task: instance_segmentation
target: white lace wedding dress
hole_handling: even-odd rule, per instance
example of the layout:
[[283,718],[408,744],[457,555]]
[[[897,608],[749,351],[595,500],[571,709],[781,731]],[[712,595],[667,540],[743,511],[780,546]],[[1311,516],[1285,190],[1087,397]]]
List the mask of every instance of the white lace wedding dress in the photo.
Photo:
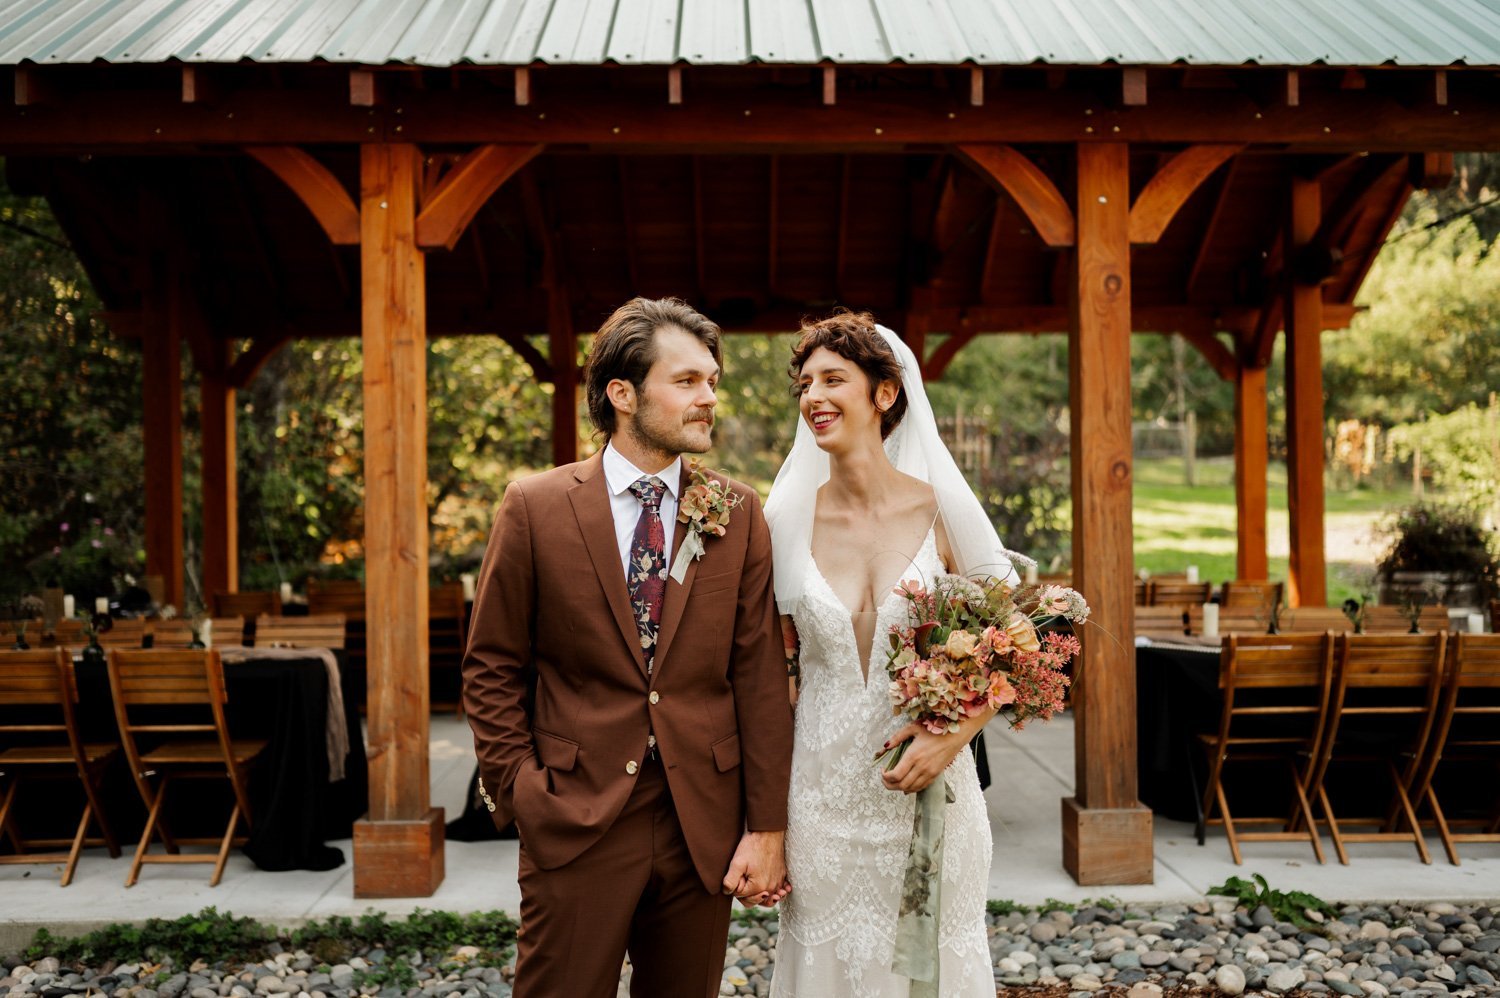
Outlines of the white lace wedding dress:
[[[861,669],[852,615],[813,564],[792,616],[800,639],[802,683],[797,705],[786,851],[792,894],[781,904],[780,931],[771,994],[778,998],[908,998],[911,981],[890,971],[902,882],[913,826],[915,797],[884,788],[874,757],[885,741],[906,722],[892,713],[885,667],[890,625],[904,622],[905,603],[889,590],[878,607],[866,681]],[[963,750],[945,773],[955,799],[946,807],[941,902],[939,998],[992,998],[996,994],[983,916],[993,844],[972,754]],[[907,577],[930,579],[943,570],[931,529]]]

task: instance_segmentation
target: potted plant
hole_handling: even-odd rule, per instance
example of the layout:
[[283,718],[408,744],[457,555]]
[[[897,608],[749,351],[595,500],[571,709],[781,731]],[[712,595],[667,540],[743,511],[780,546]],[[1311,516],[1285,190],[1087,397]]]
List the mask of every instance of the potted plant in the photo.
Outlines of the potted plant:
[[1382,604],[1419,605],[1432,597],[1452,608],[1477,608],[1496,596],[1500,567],[1495,551],[1495,531],[1485,528],[1480,512],[1462,507],[1419,503],[1398,511],[1382,530],[1391,545],[1378,564],[1379,600]]

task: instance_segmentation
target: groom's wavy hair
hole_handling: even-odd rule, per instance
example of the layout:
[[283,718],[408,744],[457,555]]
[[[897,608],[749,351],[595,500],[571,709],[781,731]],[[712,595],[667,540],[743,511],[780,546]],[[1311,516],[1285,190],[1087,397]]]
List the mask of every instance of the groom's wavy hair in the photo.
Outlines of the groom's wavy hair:
[[651,299],[636,297],[618,308],[603,324],[594,336],[584,376],[587,406],[591,420],[607,439],[615,433],[617,414],[606,393],[607,384],[616,379],[629,381],[640,395],[647,375],[657,358],[655,333],[666,326],[679,328],[696,337],[711,353],[716,364],[722,365],[720,326],[677,298]]
[[907,409],[907,399],[904,391],[901,364],[877,329],[873,314],[866,312],[854,312],[841,307],[824,319],[812,322],[803,320],[800,337],[794,348],[789,368],[793,394],[800,394],[800,381],[804,364],[818,348],[825,348],[858,366],[868,379],[870,400],[874,403],[878,386],[886,381],[894,381],[898,388],[896,400],[881,416],[881,435],[884,440],[899,425]]

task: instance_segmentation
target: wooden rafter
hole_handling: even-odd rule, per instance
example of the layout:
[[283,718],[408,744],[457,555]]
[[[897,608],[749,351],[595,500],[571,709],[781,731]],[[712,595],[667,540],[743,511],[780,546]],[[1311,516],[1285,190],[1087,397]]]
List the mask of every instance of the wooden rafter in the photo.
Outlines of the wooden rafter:
[[1195,145],[1177,153],[1162,166],[1140,192],[1130,210],[1130,241],[1134,244],[1150,244],[1158,241],[1173,218],[1195,191],[1224,163],[1243,149],[1243,145]]
[[303,149],[291,146],[248,146],[245,152],[266,167],[284,183],[310,211],[333,243],[337,245],[358,245],[360,237],[360,218],[354,200],[328,168]]
[[1009,194],[1031,221],[1038,234],[1049,247],[1073,246],[1075,229],[1073,213],[1068,203],[1051,179],[1030,160],[1009,146],[997,143],[959,145],[955,147],[956,154],[987,180]]
[[500,339],[513,349],[533,370],[537,380],[548,382],[553,381],[553,372],[551,363],[547,356],[535,347],[523,334],[515,332],[498,333]]
[[224,159],[224,166],[236,211],[246,232],[250,234],[249,241],[266,284],[267,300],[273,303],[283,301],[283,283],[277,270],[265,230],[262,216],[251,210],[251,201],[238,163],[231,159]]
[[443,177],[431,194],[425,199],[417,219],[417,241],[419,247],[452,249],[481,207],[497,190],[540,152],[541,145],[507,144],[489,144],[473,149],[462,157]]
[[1177,332],[1202,355],[1221,379],[1233,381],[1239,366],[1233,352],[1220,340],[1205,328],[1184,328]]
[[977,330],[965,330],[950,334],[935,348],[922,364],[924,380],[933,381],[941,379],[958,352],[979,334]]
[[1184,293],[1185,300],[1191,302],[1196,300],[1196,289],[1207,261],[1208,255],[1221,226],[1228,201],[1228,196],[1240,159],[1231,158],[1224,172],[1212,209],[1195,253],[1185,284]]

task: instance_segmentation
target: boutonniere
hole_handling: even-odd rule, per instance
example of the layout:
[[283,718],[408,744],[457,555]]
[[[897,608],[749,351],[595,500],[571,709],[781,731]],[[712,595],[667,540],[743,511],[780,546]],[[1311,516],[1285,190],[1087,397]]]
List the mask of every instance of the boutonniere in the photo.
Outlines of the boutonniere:
[[680,500],[677,520],[687,525],[686,537],[674,560],[670,575],[680,585],[685,577],[690,560],[701,558],[705,551],[703,538],[705,534],[717,537],[724,535],[732,513],[742,502],[744,498],[729,491],[723,483],[708,476],[699,461],[689,461],[690,484]]

